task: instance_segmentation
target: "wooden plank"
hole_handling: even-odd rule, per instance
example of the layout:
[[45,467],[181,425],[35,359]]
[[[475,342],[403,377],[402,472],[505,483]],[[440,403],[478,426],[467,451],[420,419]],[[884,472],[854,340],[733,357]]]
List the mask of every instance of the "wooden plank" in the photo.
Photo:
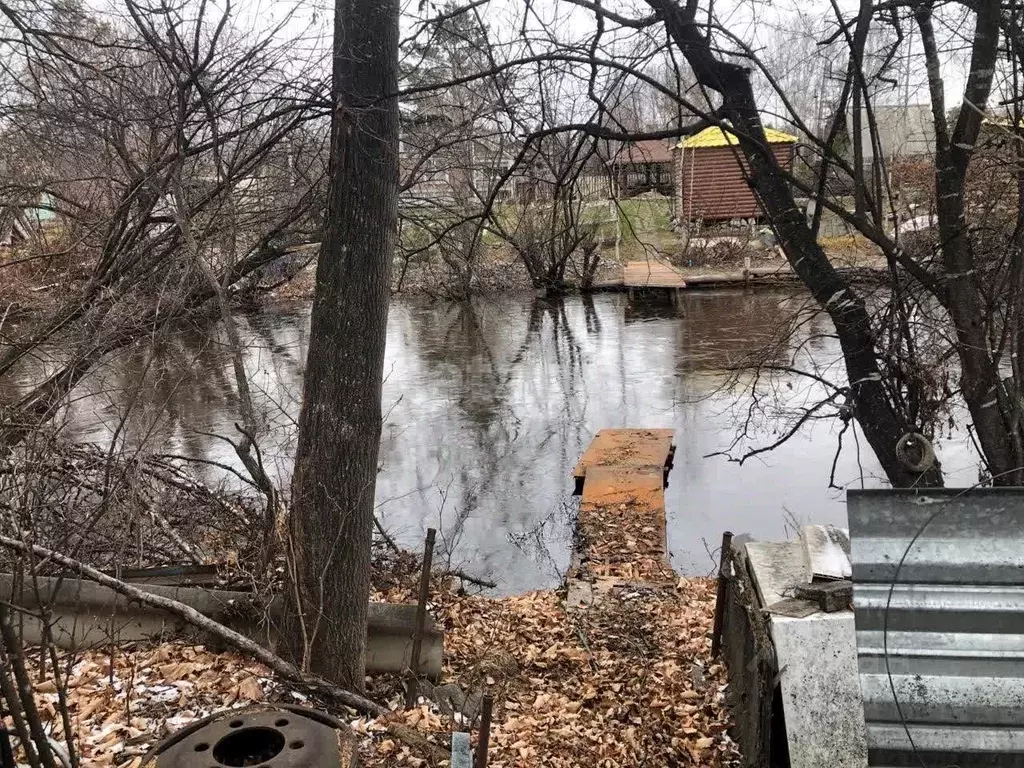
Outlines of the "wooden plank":
[[582,491],[577,527],[580,561],[588,578],[605,578],[652,583],[672,582],[673,573],[667,557],[666,514],[664,487],[665,471],[671,465],[673,429],[605,429],[598,432],[574,470],[578,491]]
[[573,470],[573,476],[578,479],[585,479],[588,466],[614,466],[620,469],[630,469],[637,470],[654,468],[664,471],[669,462],[673,450],[672,441],[674,429],[604,429],[599,431]]
[[594,576],[658,583],[672,580],[672,571],[667,559],[666,511],[664,489],[664,471],[660,468],[633,469],[616,466],[589,466],[586,471],[586,477],[577,524],[587,572]]
[[657,260],[630,261],[624,266],[623,278],[625,287],[640,288],[685,288],[686,284],[682,274],[670,264]]
[[628,506],[654,509],[660,507],[664,511],[664,471],[660,468],[626,468],[594,465],[588,468],[581,501],[582,507]]

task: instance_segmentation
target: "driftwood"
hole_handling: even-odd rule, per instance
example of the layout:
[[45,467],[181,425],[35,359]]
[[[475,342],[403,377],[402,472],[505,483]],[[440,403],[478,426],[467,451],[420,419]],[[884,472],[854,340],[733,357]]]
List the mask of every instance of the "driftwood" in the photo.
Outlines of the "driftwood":
[[467,573],[460,569],[458,570],[448,570],[443,575],[452,577],[456,577],[466,582],[486,588],[497,588],[496,583]]
[[348,690],[315,675],[307,673],[245,636],[209,618],[187,605],[169,598],[145,592],[81,562],[56,551],[0,535],[0,546],[25,554],[31,554],[62,566],[85,578],[107,587],[133,601],[165,611],[222,640],[232,647],[261,663],[286,680],[318,690],[332,700],[374,717],[386,714],[389,710],[357,693]]

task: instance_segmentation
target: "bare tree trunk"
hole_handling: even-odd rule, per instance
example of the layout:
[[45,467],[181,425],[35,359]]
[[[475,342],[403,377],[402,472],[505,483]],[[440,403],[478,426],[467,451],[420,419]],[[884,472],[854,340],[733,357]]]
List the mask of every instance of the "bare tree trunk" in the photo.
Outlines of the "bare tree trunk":
[[723,102],[718,114],[736,127],[740,146],[750,167],[750,181],[794,271],[834,323],[848,373],[850,407],[891,483],[898,487],[943,485],[942,472],[937,460],[923,473],[911,470],[898,456],[897,445],[903,436],[917,430],[888,397],[876,354],[875,340],[865,302],[848,281],[836,271],[812,233],[805,217],[797,206],[783,172],[768,146],[750,80],[749,69],[718,58],[695,20],[696,2],[688,2],[685,8],[671,0],[645,0],[664,21],[670,35],[690,64],[700,85],[722,94]]
[[979,136],[983,114],[990,94],[997,61],[1000,7],[996,0],[987,0],[978,4],[971,64],[962,104],[952,134],[947,126],[938,48],[933,31],[930,6],[923,6],[914,12],[921,31],[931,94],[936,143],[936,197],[943,263],[947,278],[944,294],[940,296],[956,327],[957,348],[961,369],[961,389],[976,429],[981,449],[995,483],[1001,485],[1020,485],[1022,476],[1021,463],[1024,452],[1016,420],[1010,414],[1017,410],[1004,394],[998,363],[993,357],[988,335],[986,308],[965,214],[965,190],[968,167]]
[[335,10],[332,129],[326,230],[318,264],[292,492],[292,507],[288,529],[294,581],[287,629],[297,661],[327,678],[360,691],[363,687],[371,539],[374,515],[374,495],[381,422],[381,395],[391,263],[396,243],[398,171],[397,158],[398,117],[397,102],[398,0],[337,0]]

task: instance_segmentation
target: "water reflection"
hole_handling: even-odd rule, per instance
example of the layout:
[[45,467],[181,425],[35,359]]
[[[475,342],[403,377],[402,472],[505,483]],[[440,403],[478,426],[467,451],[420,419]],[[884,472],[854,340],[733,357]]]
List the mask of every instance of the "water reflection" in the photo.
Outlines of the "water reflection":
[[[817,422],[780,450],[739,466],[723,457],[703,458],[730,445],[750,400],[722,390],[723,370],[768,349],[770,359],[784,359],[788,348],[773,346],[776,333],[804,300],[782,292],[694,292],[684,294],[679,306],[654,310],[630,305],[624,294],[554,300],[510,297],[454,304],[405,299],[394,302],[389,319],[378,503],[381,520],[403,544],[419,548],[426,527],[438,527],[443,556],[475,572],[495,578],[507,592],[556,584],[569,562],[571,468],[597,428],[630,426],[675,427],[678,450],[668,494],[669,532],[674,564],[682,573],[708,572],[713,564],[706,551],[726,529],[766,537],[784,536],[788,520],[844,523],[840,492],[827,487],[838,424]],[[76,437],[103,441],[127,413],[127,441],[194,458],[204,481],[238,483],[222,467],[240,467],[224,437],[235,438],[236,405],[222,331],[216,327],[183,329],[111,361],[93,376],[70,408],[69,425]],[[267,427],[259,439],[266,461],[284,481],[290,473],[308,331],[308,307],[279,307],[237,318],[246,343],[246,365]],[[836,467],[839,482],[878,484],[874,459],[850,440]],[[799,340],[823,364],[837,355],[823,320],[801,325]],[[792,403],[815,396],[801,381],[779,379],[771,390]],[[751,426],[750,443],[772,442],[780,424],[760,417]]]

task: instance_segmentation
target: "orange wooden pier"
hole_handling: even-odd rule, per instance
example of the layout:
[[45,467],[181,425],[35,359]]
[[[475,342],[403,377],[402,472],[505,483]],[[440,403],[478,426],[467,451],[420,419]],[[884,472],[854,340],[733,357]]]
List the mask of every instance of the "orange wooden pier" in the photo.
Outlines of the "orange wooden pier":
[[631,581],[662,582],[674,578],[668,561],[665,498],[664,492],[674,456],[673,429],[605,429],[599,431],[573,471],[577,493],[582,495],[577,526],[578,544],[570,577],[585,578],[608,578]]

